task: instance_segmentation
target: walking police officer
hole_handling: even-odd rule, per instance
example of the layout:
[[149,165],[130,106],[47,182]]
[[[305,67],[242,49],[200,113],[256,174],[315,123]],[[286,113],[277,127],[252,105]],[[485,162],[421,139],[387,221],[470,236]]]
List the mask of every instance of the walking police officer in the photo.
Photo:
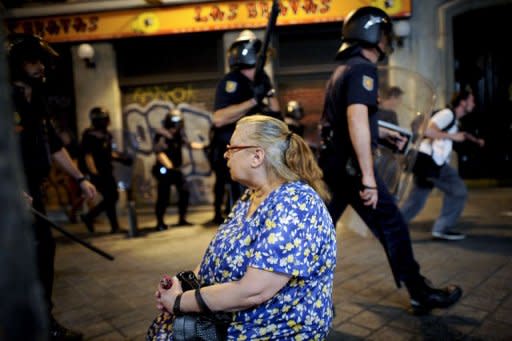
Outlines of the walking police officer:
[[116,204],[119,198],[116,179],[114,178],[112,161],[120,158],[117,152],[113,151],[112,146],[113,138],[111,133],[107,129],[110,122],[109,112],[105,108],[99,107],[94,107],[90,112],[89,116],[91,123],[91,127],[87,128],[82,135],[81,148],[82,157],[81,164],[82,169],[86,172],[95,186],[102,195],[103,199],[86,214],[80,216],[89,231],[94,233],[94,220],[101,212],[105,211],[111,226],[111,233],[115,233],[119,231],[119,226],[116,209]]
[[[32,199],[32,207],[45,215],[45,210],[41,186],[48,176],[52,159],[78,182],[85,196],[92,199],[97,192],[94,187],[74,165],[51,123],[45,96],[46,70],[52,59],[59,55],[41,37],[25,34],[13,34],[9,36],[8,53],[11,79],[13,88],[13,100],[15,108],[15,127],[20,143],[20,147],[28,193]],[[43,289],[44,297],[48,310],[50,325],[50,340],[81,340],[84,335],[61,326],[52,316],[52,295],[54,271],[55,242],[52,235],[51,228],[47,222],[36,217],[32,226],[35,240],[38,273]]]
[[[218,224],[223,221],[221,210],[226,183],[230,185],[231,190],[229,202],[234,203],[241,194],[241,186],[231,180],[224,155],[237,121],[244,116],[259,113],[282,119],[278,102],[269,77],[265,74],[263,84],[254,84],[257,58],[262,43],[251,30],[244,30],[230,47],[228,53],[230,70],[217,85],[213,117],[213,135],[210,159],[216,178],[214,189],[215,197],[214,201],[215,215],[213,222]],[[228,213],[231,207],[226,207]]]
[[153,168],[152,172],[158,182],[157,189],[157,199],[155,209],[157,224],[156,229],[160,231],[167,229],[164,219],[165,212],[170,203],[170,190],[171,184],[175,186],[179,196],[178,206],[179,220],[176,226],[188,226],[192,224],[185,220],[189,202],[189,192],[186,180],[180,169],[182,165],[182,147],[185,140],[183,133],[183,121],[182,116],[179,110],[173,110],[167,114],[162,122],[163,129],[157,129],[154,139],[154,149],[156,156],[156,162]]
[[320,156],[320,162],[326,181],[334,196],[328,207],[334,222],[338,220],[349,203],[384,246],[398,288],[403,282],[410,294],[412,308],[415,313],[425,313],[434,308],[444,308],[454,303],[460,298],[462,291],[458,286],[451,285],[442,289],[433,288],[421,274],[419,266],[414,258],[408,228],[391,195],[375,170],[371,151],[376,147],[379,133],[376,116],[378,79],[376,64],[392,52],[392,24],[388,15],[378,7],[362,7],[349,14],[344,23],[342,34],[343,41],[336,58],[342,62],[333,73],[327,85],[323,116],[323,149]]

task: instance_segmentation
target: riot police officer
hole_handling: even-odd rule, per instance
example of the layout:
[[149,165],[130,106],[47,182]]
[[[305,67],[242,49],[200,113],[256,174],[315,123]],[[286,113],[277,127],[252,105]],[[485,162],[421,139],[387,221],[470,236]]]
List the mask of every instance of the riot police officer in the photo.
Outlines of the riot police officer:
[[94,219],[101,213],[105,211],[111,226],[111,233],[115,233],[119,231],[119,226],[116,209],[116,204],[119,198],[116,181],[113,174],[113,166],[112,162],[119,157],[112,147],[113,138],[111,133],[107,129],[110,123],[110,118],[109,113],[105,108],[99,107],[95,107],[90,110],[89,117],[92,125],[83,132],[81,143],[81,148],[82,158],[80,163],[83,171],[87,173],[93,183],[102,195],[103,199],[95,206],[90,209],[87,214],[83,214],[80,216],[90,233],[94,232]]
[[290,130],[291,131],[303,137],[304,133],[304,125],[300,121],[304,116],[304,110],[302,106],[298,101],[292,100],[287,103],[286,111],[284,120]]
[[[230,202],[232,203],[237,200],[241,193],[241,187],[231,180],[224,155],[237,121],[244,116],[261,113],[282,119],[278,102],[269,77],[265,73],[262,84],[254,84],[257,59],[262,43],[251,30],[244,30],[230,47],[228,53],[230,70],[217,85],[215,99],[213,118],[213,135],[211,145],[210,161],[216,176],[216,181],[214,187],[215,200],[214,204],[215,212],[214,223],[221,223],[223,219],[221,209],[226,184],[230,185]],[[229,212],[230,208],[228,203],[225,211]]]
[[189,202],[189,192],[186,180],[180,169],[182,165],[182,147],[185,140],[183,133],[183,119],[180,110],[173,110],[166,115],[162,122],[162,129],[157,129],[154,139],[154,149],[156,156],[156,162],[153,167],[152,172],[157,181],[157,199],[155,207],[157,222],[156,229],[160,231],[167,229],[164,219],[165,212],[170,203],[170,187],[174,184],[179,196],[178,206],[179,220],[176,226],[188,226],[192,224],[185,220]]
[[350,13],[344,23],[342,31],[342,44],[336,57],[342,62],[333,73],[327,85],[323,115],[323,149],[320,156],[320,164],[324,172],[324,177],[333,195],[328,207],[334,222],[338,220],[348,204],[352,206],[382,244],[388,258],[398,288],[404,282],[410,295],[413,313],[425,313],[434,308],[444,308],[456,302],[461,297],[462,291],[458,286],[451,285],[442,289],[433,288],[420,273],[420,268],[414,257],[408,228],[391,195],[375,170],[371,150],[376,147],[379,134],[376,116],[378,83],[376,64],[392,52],[392,24],[388,15],[377,7],[362,7]]
[[[93,198],[96,192],[94,187],[74,165],[56,132],[51,120],[45,96],[46,78],[46,71],[52,60],[58,56],[55,50],[38,36],[23,34],[11,34],[8,39],[8,54],[11,80],[13,88],[13,101],[15,108],[14,118],[16,132],[19,138],[21,154],[28,193],[32,200],[32,207],[45,215],[43,199],[42,185],[49,175],[52,159],[76,181],[87,198]],[[51,228],[46,221],[36,217],[32,226],[35,240],[38,274],[42,285],[44,297],[49,316],[50,326],[50,340],[81,340],[84,335],[61,326],[52,316],[52,295],[54,271],[55,242],[51,232]]]

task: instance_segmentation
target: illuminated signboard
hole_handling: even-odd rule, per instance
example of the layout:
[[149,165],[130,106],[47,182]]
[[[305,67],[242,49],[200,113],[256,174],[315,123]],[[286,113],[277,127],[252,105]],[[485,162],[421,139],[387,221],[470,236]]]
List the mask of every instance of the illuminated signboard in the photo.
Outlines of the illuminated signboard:
[[[232,1],[192,4],[154,8],[148,8],[74,15],[69,15],[24,19],[8,19],[9,31],[39,34],[51,42],[80,41],[110,39],[148,35],[163,35],[192,32],[249,28],[260,28],[265,27],[271,4],[269,0],[258,1]],[[281,0],[280,5],[280,14],[278,18],[278,25],[312,24],[316,23],[341,21],[352,10],[358,7],[370,5],[382,8],[392,17],[408,17],[411,13],[411,0],[285,0]]]

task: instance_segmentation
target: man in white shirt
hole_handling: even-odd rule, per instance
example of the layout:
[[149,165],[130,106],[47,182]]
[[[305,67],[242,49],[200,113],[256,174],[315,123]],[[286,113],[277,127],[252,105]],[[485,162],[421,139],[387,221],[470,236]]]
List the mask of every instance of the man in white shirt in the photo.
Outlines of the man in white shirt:
[[425,136],[420,145],[417,163],[421,159],[429,161],[421,165],[422,169],[415,172],[415,179],[413,187],[407,199],[401,207],[402,215],[407,222],[411,221],[423,208],[432,189],[435,187],[442,191],[444,196],[441,212],[434,224],[432,230],[433,239],[454,240],[460,240],[465,238],[464,234],[450,230],[456,223],[462,212],[467,198],[467,188],[455,169],[449,164],[453,143],[469,140],[483,146],[484,140],[478,139],[467,133],[459,131],[458,120],[474,109],[475,103],[473,93],[465,90],[453,96],[450,107],[440,110],[431,117],[425,132]]

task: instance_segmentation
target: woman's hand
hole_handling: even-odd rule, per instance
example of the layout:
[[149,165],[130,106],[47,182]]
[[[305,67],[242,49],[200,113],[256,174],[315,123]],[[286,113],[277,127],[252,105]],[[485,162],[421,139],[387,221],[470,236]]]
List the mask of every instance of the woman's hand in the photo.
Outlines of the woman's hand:
[[171,313],[172,315],[174,305],[176,298],[179,294],[183,293],[182,287],[180,282],[175,275],[172,279],[172,285],[169,289],[165,289],[159,284],[155,293],[157,303],[156,307],[161,311]]

